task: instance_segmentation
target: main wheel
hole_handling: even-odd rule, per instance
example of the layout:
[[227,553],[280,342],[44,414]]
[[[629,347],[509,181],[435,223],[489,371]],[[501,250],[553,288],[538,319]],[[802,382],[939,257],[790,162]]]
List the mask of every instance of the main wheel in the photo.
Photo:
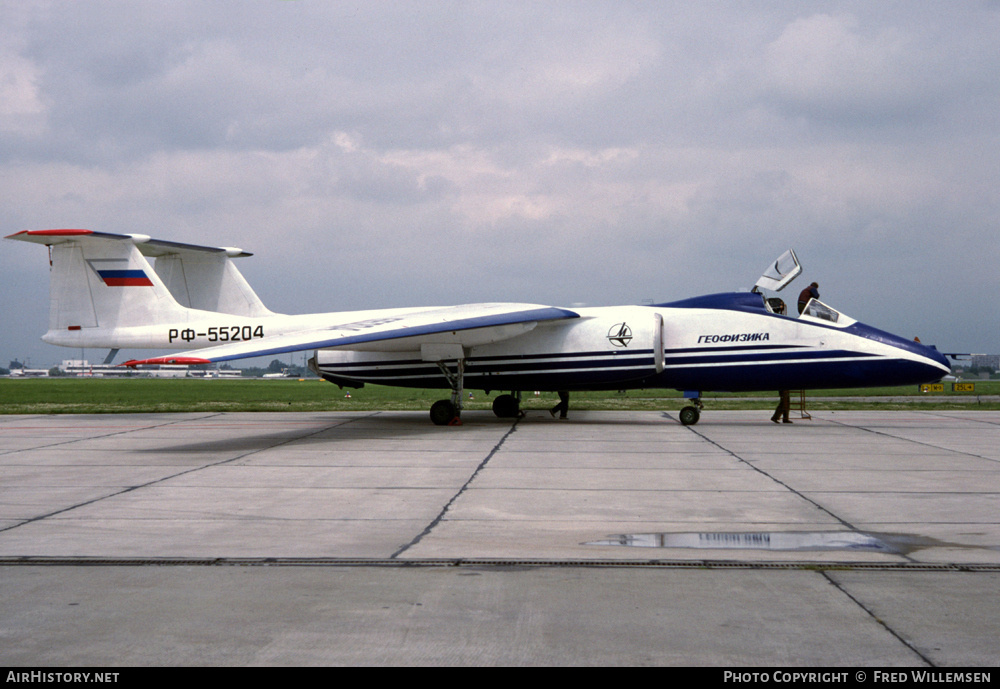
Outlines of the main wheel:
[[691,406],[685,406],[679,413],[680,420],[683,425],[694,425],[699,421],[700,413],[697,407]]
[[439,400],[433,404],[430,410],[430,418],[435,425],[444,426],[449,425],[456,416],[456,409],[450,400]]
[[519,411],[519,403],[517,398],[509,394],[504,394],[496,397],[493,402],[492,407],[494,414],[500,418],[513,418],[517,416]]

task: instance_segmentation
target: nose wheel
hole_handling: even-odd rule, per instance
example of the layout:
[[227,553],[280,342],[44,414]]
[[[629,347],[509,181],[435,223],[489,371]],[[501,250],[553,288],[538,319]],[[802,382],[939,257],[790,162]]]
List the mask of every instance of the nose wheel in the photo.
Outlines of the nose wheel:
[[685,392],[685,397],[691,400],[691,404],[682,408],[679,414],[680,422],[686,426],[697,424],[700,418],[700,413],[703,408],[703,404],[700,398],[700,393],[692,391],[690,392]]
[[680,421],[682,424],[687,426],[696,424],[700,418],[700,410],[694,406],[687,406],[682,408],[679,414]]

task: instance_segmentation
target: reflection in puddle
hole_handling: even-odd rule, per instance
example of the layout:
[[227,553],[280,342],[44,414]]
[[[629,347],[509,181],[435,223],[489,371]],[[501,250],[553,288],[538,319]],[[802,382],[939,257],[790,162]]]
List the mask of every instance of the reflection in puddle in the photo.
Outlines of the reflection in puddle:
[[606,540],[589,542],[585,545],[622,546],[657,548],[733,549],[785,551],[826,550],[845,550],[892,553],[899,553],[916,543],[891,542],[887,539],[856,532],[724,532],[720,533],[704,532],[700,533],[667,533],[627,534],[610,537]]

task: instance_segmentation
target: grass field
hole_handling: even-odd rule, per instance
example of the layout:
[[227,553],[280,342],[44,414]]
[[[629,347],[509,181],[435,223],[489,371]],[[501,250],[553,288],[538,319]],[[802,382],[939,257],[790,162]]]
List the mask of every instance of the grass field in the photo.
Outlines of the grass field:
[[[128,413],[215,411],[332,411],[371,410],[428,410],[433,402],[448,396],[447,391],[368,386],[359,390],[343,390],[318,379],[139,379],[42,378],[38,379],[0,379],[0,414]],[[919,409],[1000,409],[1000,381],[976,381],[974,392],[952,393],[950,384],[944,384],[946,392],[922,393],[916,387],[807,391],[807,410],[904,409],[919,405]],[[687,403],[680,392],[660,390],[636,390],[625,392],[583,392],[571,394],[571,408],[597,410],[678,410]],[[778,400],[776,392],[753,393],[708,393],[703,398],[710,409],[773,409]],[[539,396],[524,393],[522,409],[548,409],[558,401],[555,393],[542,392]],[[472,391],[472,399],[465,398],[465,409],[489,409],[497,392],[488,396],[480,391]]]

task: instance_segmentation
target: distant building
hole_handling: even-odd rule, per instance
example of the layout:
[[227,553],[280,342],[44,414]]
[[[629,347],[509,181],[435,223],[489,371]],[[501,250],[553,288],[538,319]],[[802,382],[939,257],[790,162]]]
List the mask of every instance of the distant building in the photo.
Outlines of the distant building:
[[985,368],[991,368],[995,370],[1000,370],[1000,354],[971,354],[970,365],[972,367]]

